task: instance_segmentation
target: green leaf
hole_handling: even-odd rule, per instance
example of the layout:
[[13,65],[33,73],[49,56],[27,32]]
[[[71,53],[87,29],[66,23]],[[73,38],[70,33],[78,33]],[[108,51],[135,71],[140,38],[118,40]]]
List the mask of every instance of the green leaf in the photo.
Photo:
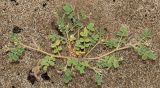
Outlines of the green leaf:
[[62,49],[61,45],[60,47],[59,45],[57,49],[59,50],[57,51],[59,51],[63,50]]
[[63,38],[56,34],[51,34],[51,36],[50,34],[48,38],[52,41],[50,42],[55,42],[58,38],[59,40]]
[[114,68],[118,68],[119,66],[119,61],[116,59],[114,59],[113,64]]
[[65,12],[65,14],[69,15],[72,11],[73,13],[73,10],[72,5],[68,4],[65,4],[65,6],[63,8]]
[[25,50],[26,49],[19,47],[21,48],[17,47],[17,48],[10,49],[12,50],[8,53],[9,60],[12,62],[15,62],[19,60],[20,56],[22,55]]
[[119,29],[121,30],[116,34],[119,36],[124,37],[128,36],[128,32],[127,27],[123,26]]
[[114,56],[107,56],[97,62],[97,66],[100,68],[118,68],[119,66],[119,60]]
[[18,61],[19,57],[15,54],[10,52],[8,54],[9,59],[8,57],[9,61],[14,62]]
[[80,35],[84,37],[87,37],[89,33],[90,32],[86,29],[88,28],[84,28],[84,31],[80,32]]
[[139,45],[141,46],[137,46],[135,49],[135,50],[138,54],[138,55],[142,56],[142,59],[145,60],[149,59],[154,60],[158,59],[157,58],[152,52],[143,45]]
[[73,27],[75,28],[78,27],[82,27],[83,25],[81,21],[77,18],[72,18]]
[[89,38],[85,38],[84,41],[86,42],[90,42],[92,40]]
[[85,62],[81,62],[81,65],[87,67],[89,66],[89,64],[86,60]]
[[[112,39],[107,41],[104,43],[104,44],[110,48],[116,48],[118,46],[119,42],[119,40],[117,39]],[[120,42],[120,44],[121,44],[121,43]]]
[[89,31],[94,31],[94,23],[90,23],[87,25],[87,29],[91,30]]
[[85,73],[85,69],[88,65],[89,66],[88,62],[84,61],[86,62],[80,62],[76,65],[75,66],[76,69],[79,70],[79,71],[81,75]]
[[41,69],[46,72],[48,70],[48,66],[45,66]]
[[79,70],[79,71],[81,75],[85,73],[84,69],[85,71],[85,66],[84,66],[80,64],[79,64],[74,67],[78,70]]
[[80,38],[80,42],[84,42],[85,41],[84,38]]
[[69,40],[72,41],[76,40],[76,38],[73,34],[71,35],[70,36]]
[[135,50],[138,54],[139,55],[141,56],[144,55],[147,50],[147,48],[145,46],[141,45],[139,47],[135,48]]
[[87,16],[85,12],[83,11],[81,11],[80,14],[82,18],[83,19],[87,19]]
[[87,48],[92,44],[88,43],[83,46],[86,48]]
[[69,83],[72,79],[72,74],[71,70],[67,69],[64,74],[64,83]]
[[74,12],[70,12],[72,13],[68,14],[68,17],[71,21],[72,19],[73,24],[76,23],[75,14]]
[[11,42],[16,43],[20,42],[19,41],[16,34],[14,33],[12,33],[9,38]]
[[156,60],[157,58],[151,51],[147,51],[146,53],[148,57],[149,58],[153,60]]
[[151,35],[150,31],[146,30],[140,35],[140,38],[145,41],[149,39]]
[[108,68],[109,68],[113,67],[113,63],[114,61],[113,57],[110,57],[107,62]]
[[55,62],[55,58],[54,57],[46,56],[43,58],[42,57],[42,61],[41,59],[39,66],[40,64],[41,69],[46,72],[48,68],[48,67],[53,66],[54,66]]
[[77,60],[73,58],[69,58],[67,61],[67,66],[78,65],[78,61]]
[[102,74],[98,73],[96,73],[95,76],[95,78],[97,85],[101,85],[103,81],[102,80]]

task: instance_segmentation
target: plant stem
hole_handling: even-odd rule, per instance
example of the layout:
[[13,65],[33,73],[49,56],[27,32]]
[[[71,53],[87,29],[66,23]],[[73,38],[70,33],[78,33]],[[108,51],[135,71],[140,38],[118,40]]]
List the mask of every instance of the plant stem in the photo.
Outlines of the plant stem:
[[86,59],[94,60],[102,58],[105,56],[109,55],[115,52],[120,51],[126,49],[132,48],[136,46],[137,45],[139,45],[139,43],[135,43],[137,44],[129,45],[125,46],[117,49],[115,49],[109,52],[104,54],[97,57],[92,58],[88,58]]
[[121,35],[119,42],[118,41],[118,46],[116,48],[117,50],[120,46],[121,40],[122,40],[122,36]]
[[98,41],[87,53],[84,57],[87,57],[88,53],[89,55],[93,49],[99,44],[100,44],[100,41]]
[[[125,49],[132,48],[140,44],[141,43],[137,43],[129,45],[116,49],[115,49],[109,52],[96,57],[86,58],[82,58],[84,59],[82,60],[96,60],[100,59],[105,56],[109,55],[115,52],[120,51]],[[71,58],[75,58],[75,57],[65,56],[59,55],[55,55],[47,52],[40,49],[37,49],[30,46],[26,45],[22,43],[20,43],[21,46],[27,49],[33,50],[47,55],[53,57],[60,59],[62,58],[65,59]],[[81,58],[77,58],[75,59],[80,59],[78,60],[83,59]]]
[[41,50],[42,49],[37,49],[30,46],[26,45],[22,43],[20,43],[21,46],[25,48],[39,52],[45,54],[49,56],[60,58],[70,58],[72,57],[58,55],[54,55],[45,51]]

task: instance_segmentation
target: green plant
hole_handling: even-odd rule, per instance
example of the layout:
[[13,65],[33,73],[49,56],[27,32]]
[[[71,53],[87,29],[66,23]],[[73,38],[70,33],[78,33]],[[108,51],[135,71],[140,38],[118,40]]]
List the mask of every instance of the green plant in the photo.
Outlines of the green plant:
[[[152,60],[156,60],[157,57],[154,55],[152,51],[147,48],[147,40],[151,38],[150,36],[150,32],[146,31],[140,35],[139,39],[134,43],[130,43],[128,39],[128,36],[129,32],[127,27],[126,26],[122,26],[114,38],[109,39],[104,37],[102,32],[98,31],[100,30],[96,28],[93,22],[89,22],[87,25],[83,24],[83,20],[81,18],[82,12],[80,16],[70,4],[66,4],[63,8],[63,10],[64,14],[61,14],[58,18],[57,17],[58,21],[57,23],[59,31],[63,34],[61,35],[53,34],[49,35],[49,39],[51,42],[51,47],[54,53],[50,53],[45,51],[41,48],[35,48],[27,45],[23,43],[17,38],[16,34],[12,34],[10,38],[11,38],[11,42],[15,43],[16,48],[15,49],[11,49],[9,54],[10,60],[14,61],[18,61],[18,58],[21,56],[25,49],[33,50],[41,53],[45,55],[47,55],[39,61],[36,67],[33,71],[34,72],[38,74],[41,71],[47,71],[48,67],[57,65],[59,65],[54,62],[58,59],[63,59],[65,66],[63,66],[61,70],[64,74],[64,83],[68,83],[73,80],[74,74],[72,73],[77,72],[79,72],[82,77],[85,73],[86,69],[90,69],[94,71],[95,75],[95,80],[97,84],[97,85],[101,85],[103,83],[102,78],[103,80],[103,69],[107,68],[109,69],[114,68],[118,68],[120,65],[121,58],[117,56],[111,55],[114,53],[123,50],[131,48],[133,48],[137,54],[141,56],[143,60],[147,60],[148,59]],[[105,45],[106,48],[110,48],[108,52],[97,55],[94,55],[94,54],[93,50],[99,45]],[[66,52],[67,50],[67,56],[63,55],[63,46]]]
[[48,67],[56,65],[55,64],[55,58],[54,57],[46,56],[40,61],[39,65],[41,70],[46,72],[48,68]]
[[25,49],[21,47],[19,47],[11,49],[9,53],[8,52],[9,61],[13,62],[17,62],[22,55],[24,53]]
[[128,35],[128,31],[127,27],[123,26],[119,29],[121,30],[117,32],[117,34],[118,38],[113,38],[109,40],[107,40],[103,43],[110,48],[117,48],[121,46],[121,45],[125,43],[125,39]]
[[119,63],[120,59],[118,59],[114,56],[107,56],[102,59],[98,61],[97,66],[100,68],[118,68],[119,67]]
[[60,36],[53,34],[49,36],[49,38],[51,41],[52,42],[51,47],[53,49],[53,53],[55,54],[59,53],[58,54],[62,51],[62,46],[61,46],[63,42],[62,38]]
[[151,51],[144,46],[145,45],[141,45],[139,46],[138,46],[134,48],[135,50],[138,54],[139,55],[141,56],[143,60],[151,59],[152,60],[156,60],[157,57],[151,52],[153,51]]
[[69,83],[72,79],[72,73],[70,69],[68,69],[64,71],[64,83]]
[[97,84],[97,85],[101,85],[103,81],[102,80],[102,74],[97,72],[96,74],[95,72],[95,80]]

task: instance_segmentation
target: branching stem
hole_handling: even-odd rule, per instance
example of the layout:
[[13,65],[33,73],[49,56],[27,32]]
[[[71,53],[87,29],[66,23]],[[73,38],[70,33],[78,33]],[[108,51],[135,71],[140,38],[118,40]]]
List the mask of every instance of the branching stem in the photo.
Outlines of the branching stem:
[[89,55],[94,48],[99,44],[100,44],[100,41],[98,41],[87,53],[84,57],[88,57],[86,56]]
[[[127,45],[123,47],[116,49],[113,50],[107,53],[100,55],[96,57],[86,58],[84,58],[82,59],[89,60],[96,60],[100,59],[105,56],[109,55],[115,52],[120,51],[125,49],[132,48],[140,44],[141,43],[135,43],[137,44],[133,44]],[[22,43],[20,43],[21,46],[27,49],[36,51],[47,55],[50,56],[57,58],[61,59],[60,58],[66,59],[70,58],[74,58],[76,57],[65,56],[59,55],[55,55],[47,52],[40,49],[37,49],[30,46],[26,45]],[[81,61],[82,58],[77,58],[75,59],[80,59]]]

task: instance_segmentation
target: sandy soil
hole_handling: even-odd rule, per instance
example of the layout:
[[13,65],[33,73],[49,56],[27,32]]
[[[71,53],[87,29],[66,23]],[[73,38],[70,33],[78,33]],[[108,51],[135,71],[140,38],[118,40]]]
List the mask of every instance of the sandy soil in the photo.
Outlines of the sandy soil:
[[[145,29],[151,30],[153,36],[152,37],[150,46],[157,56],[160,51],[160,0],[0,0],[0,61],[0,88],[102,88],[160,88],[160,67],[158,58],[155,62],[149,61],[142,61],[131,49],[117,53],[117,55],[126,57],[119,69],[107,70],[104,73],[104,81],[102,86],[97,86],[94,81],[93,72],[87,69],[87,73],[83,77],[76,73],[76,78],[72,79],[74,80],[67,85],[63,84],[63,76],[58,74],[54,69],[50,69],[48,74],[51,78],[50,82],[42,80],[32,85],[28,82],[27,78],[27,74],[31,68],[35,66],[38,60],[36,59],[40,59],[44,56],[39,53],[32,51],[26,51],[19,64],[11,64],[7,59],[7,54],[2,51],[2,47],[8,46],[12,47],[12,45],[7,38],[12,31],[13,27],[17,26],[23,29],[22,33],[17,34],[22,37],[23,42],[29,45],[34,47],[34,46],[31,40],[34,39],[36,43],[43,47],[44,50],[50,52],[50,49],[47,48],[48,44],[46,44],[47,40],[47,35],[51,34],[54,30],[53,25],[50,24],[56,20],[55,13],[61,10],[63,5],[66,3],[70,3],[75,6],[78,12],[81,8],[88,13],[92,13],[93,17],[91,20],[95,23],[97,27],[102,27],[106,28],[111,36],[118,30],[123,23],[128,26],[131,33],[134,37]],[[96,48],[104,49],[100,46]],[[102,50],[98,52],[103,52]]]

